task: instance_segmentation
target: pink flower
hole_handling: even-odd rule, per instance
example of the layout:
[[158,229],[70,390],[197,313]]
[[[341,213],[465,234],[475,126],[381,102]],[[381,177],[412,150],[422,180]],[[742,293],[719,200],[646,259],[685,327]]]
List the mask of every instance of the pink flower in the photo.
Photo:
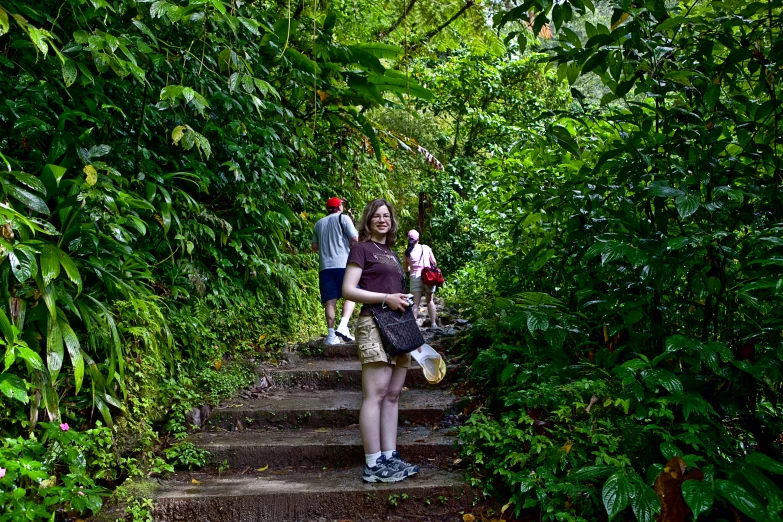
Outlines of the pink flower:
[[0,468],[0,478],[2,478],[4,477],[6,473],[6,469],[4,468]]
[[66,423],[62,423],[61,422],[60,427],[62,431],[67,431],[70,429],[68,424]]

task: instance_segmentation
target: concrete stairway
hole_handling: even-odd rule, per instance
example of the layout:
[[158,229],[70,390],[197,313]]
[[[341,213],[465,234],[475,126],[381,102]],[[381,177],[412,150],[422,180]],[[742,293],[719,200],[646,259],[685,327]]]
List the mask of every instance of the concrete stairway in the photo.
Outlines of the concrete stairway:
[[[261,393],[246,394],[213,410],[207,427],[190,439],[198,446],[211,451],[223,472],[217,473],[201,472],[182,474],[162,483],[156,496],[155,521],[324,522],[334,521],[403,520],[460,521],[463,513],[470,512],[478,494],[464,483],[461,472],[450,467],[455,458],[455,397],[448,391],[447,380],[437,386],[428,385],[417,365],[410,369],[400,400],[400,422],[398,449],[406,459],[422,466],[420,474],[395,484],[366,484],[361,481],[363,454],[357,423],[361,399],[361,368],[356,355],[356,345],[352,343],[328,347],[321,357],[300,358],[296,353],[290,354],[289,364],[259,366],[258,375],[275,384]],[[449,368],[448,377],[453,377],[455,368]],[[431,344],[443,353],[443,348],[436,343]]]

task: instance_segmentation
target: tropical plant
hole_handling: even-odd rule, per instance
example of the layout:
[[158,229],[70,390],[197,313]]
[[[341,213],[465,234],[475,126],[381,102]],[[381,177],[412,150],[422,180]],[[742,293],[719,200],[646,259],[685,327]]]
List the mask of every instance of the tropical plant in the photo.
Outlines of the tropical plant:
[[[781,227],[779,113],[780,85],[771,69],[782,22],[780,4],[614,2],[611,21],[585,24],[586,41],[564,25],[592,7],[590,2],[522,2],[496,19],[500,23],[554,24],[559,39],[549,52],[560,78],[574,85],[578,76],[596,74],[609,92],[596,107],[573,86],[574,109],[544,111],[546,133],[491,161],[498,192],[477,205],[487,213],[510,220],[497,255],[496,290],[506,299],[482,313],[497,333],[479,332],[465,356],[474,361],[472,379],[487,388],[491,418],[482,412],[464,429],[469,451],[480,451],[492,474],[488,487],[509,492],[517,510],[537,504],[546,518],[576,518],[603,508],[612,519],[630,507],[639,521],[671,516],[674,511],[717,517],[740,512],[755,520],[777,520],[783,507],[774,475],[780,472],[781,327],[779,258]],[[532,424],[519,435],[494,437],[489,428]],[[533,477],[523,465],[531,460],[547,470]],[[574,392],[573,384],[586,378],[584,389]],[[530,291],[541,292],[543,300],[529,300]],[[504,459],[511,446],[522,454]]]

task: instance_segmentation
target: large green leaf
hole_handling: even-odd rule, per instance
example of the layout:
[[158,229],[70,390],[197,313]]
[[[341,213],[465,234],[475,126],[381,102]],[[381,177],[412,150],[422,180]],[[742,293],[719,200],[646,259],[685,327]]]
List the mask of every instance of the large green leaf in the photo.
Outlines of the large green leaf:
[[391,60],[397,60],[402,54],[402,49],[398,46],[373,42],[371,43],[361,43],[348,47],[351,49],[359,49],[372,55],[378,58],[383,58]]
[[32,210],[39,213],[47,215],[49,214],[49,210],[45,202],[38,194],[2,179],[2,184],[3,188],[8,195],[20,202]]
[[28,280],[34,277],[38,272],[38,264],[34,257],[30,255],[28,251],[23,249],[17,249],[8,254],[8,260],[10,263],[11,269],[14,276],[20,283]]
[[5,342],[9,345],[13,345],[16,340],[16,336],[13,329],[8,317],[0,307],[0,332],[5,336]]
[[783,475],[783,464],[775,460],[763,453],[757,451],[747,455],[745,461],[769,472]]
[[42,371],[46,369],[41,358],[38,354],[25,345],[21,344],[16,344],[15,349],[17,358],[24,360],[35,370]]
[[46,189],[42,181],[38,178],[32,175],[25,172],[13,171],[9,173],[18,181],[25,185],[29,188],[39,193],[46,195]]
[[695,195],[689,194],[683,194],[675,198],[675,204],[679,214],[683,218],[688,217],[697,211],[700,205],[699,199]]
[[691,510],[695,519],[702,513],[706,511],[712,506],[714,499],[713,484],[697,480],[685,480],[682,485],[683,498]]
[[743,513],[755,520],[767,520],[767,512],[760,500],[754,495],[738,484],[729,480],[716,480],[717,491],[735,507]]
[[70,59],[66,59],[62,64],[62,73],[64,82],[66,87],[70,87],[75,81],[78,73],[76,64]]
[[82,289],[82,280],[79,271],[71,257],[60,249],[56,250],[61,265],[71,282],[73,282],[77,287],[77,292],[80,293]]
[[602,500],[609,516],[609,520],[612,520],[615,516],[628,507],[631,500],[632,484],[623,470],[620,470],[610,476],[604,484],[602,491]]
[[78,394],[81,387],[84,376],[84,361],[82,355],[81,347],[77,336],[69,324],[61,319],[58,319],[57,324],[62,333],[62,337],[68,350],[71,360],[74,372],[75,386],[75,393]]
[[56,379],[59,372],[61,370],[64,357],[64,349],[62,331],[57,321],[48,316],[47,341],[47,367],[52,379]]
[[20,377],[12,374],[0,374],[0,392],[12,399],[18,400],[24,404],[28,404],[28,396],[25,383]]
[[670,184],[664,181],[653,181],[647,188],[648,192],[653,196],[664,197],[676,197],[684,195],[681,190],[673,188]]
[[581,158],[581,149],[567,128],[559,125],[554,125],[551,130],[552,135],[561,146],[577,158]]
[[369,74],[368,79],[371,83],[375,84],[379,91],[389,91],[407,95],[426,100],[431,100],[433,96],[432,92],[425,88],[408,75],[392,70],[387,70],[384,75],[373,73]]
[[47,285],[57,278],[60,272],[60,261],[57,248],[52,245],[46,244],[41,247],[40,264],[41,273],[43,278],[44,284]]
[[661,503],[655,491],[649,486],[643,483],[640,478],[634,481],[633,485],[633,492],[631,496],[631,503],[632,509],[636,517],[639,522],[655,522],[656,516],[661,510]]

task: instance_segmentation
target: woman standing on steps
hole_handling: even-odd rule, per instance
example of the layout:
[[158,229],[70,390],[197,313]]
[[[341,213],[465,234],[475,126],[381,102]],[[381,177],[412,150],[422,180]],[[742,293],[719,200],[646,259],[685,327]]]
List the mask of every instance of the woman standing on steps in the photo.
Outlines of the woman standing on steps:
[[434,256],[432,249],[427,245],[419,244],[419,232],[413,229],[408,232],[408,247],[405,252],[404,260],[405,268],[410,271],[410,290],[413,295],[413,309],[414,317],[418,318],[419,306],[422,296],[425,295],[425,301],[431,322],[431,327],[435,329],[439,328],[437,321],[437,314],[436,305],[434,301],[434,293],[436,287],[423,284],[421,275],[423,267],[430,268],[436,266],[437,262]]
[[398,415],[398,401],[411,360],[410,353],[390,358],[385,351],[371,309],[379,311],[385,307],[400,311],[409,305],[403,286],[404,274],[399,259],[391,247],[395,244],[398,225],[392,205],[384,199],[375,199],[365,207],[359,226],[359,241],[352,246],[348,259],[342,290],[345,298],[363,304],[357,324],[356,337],[362,370],[362,402],[359,423],[366,461],[362,478],[366,482],[396,482],[418,473],[419,468],[403,460],[396,450]]

